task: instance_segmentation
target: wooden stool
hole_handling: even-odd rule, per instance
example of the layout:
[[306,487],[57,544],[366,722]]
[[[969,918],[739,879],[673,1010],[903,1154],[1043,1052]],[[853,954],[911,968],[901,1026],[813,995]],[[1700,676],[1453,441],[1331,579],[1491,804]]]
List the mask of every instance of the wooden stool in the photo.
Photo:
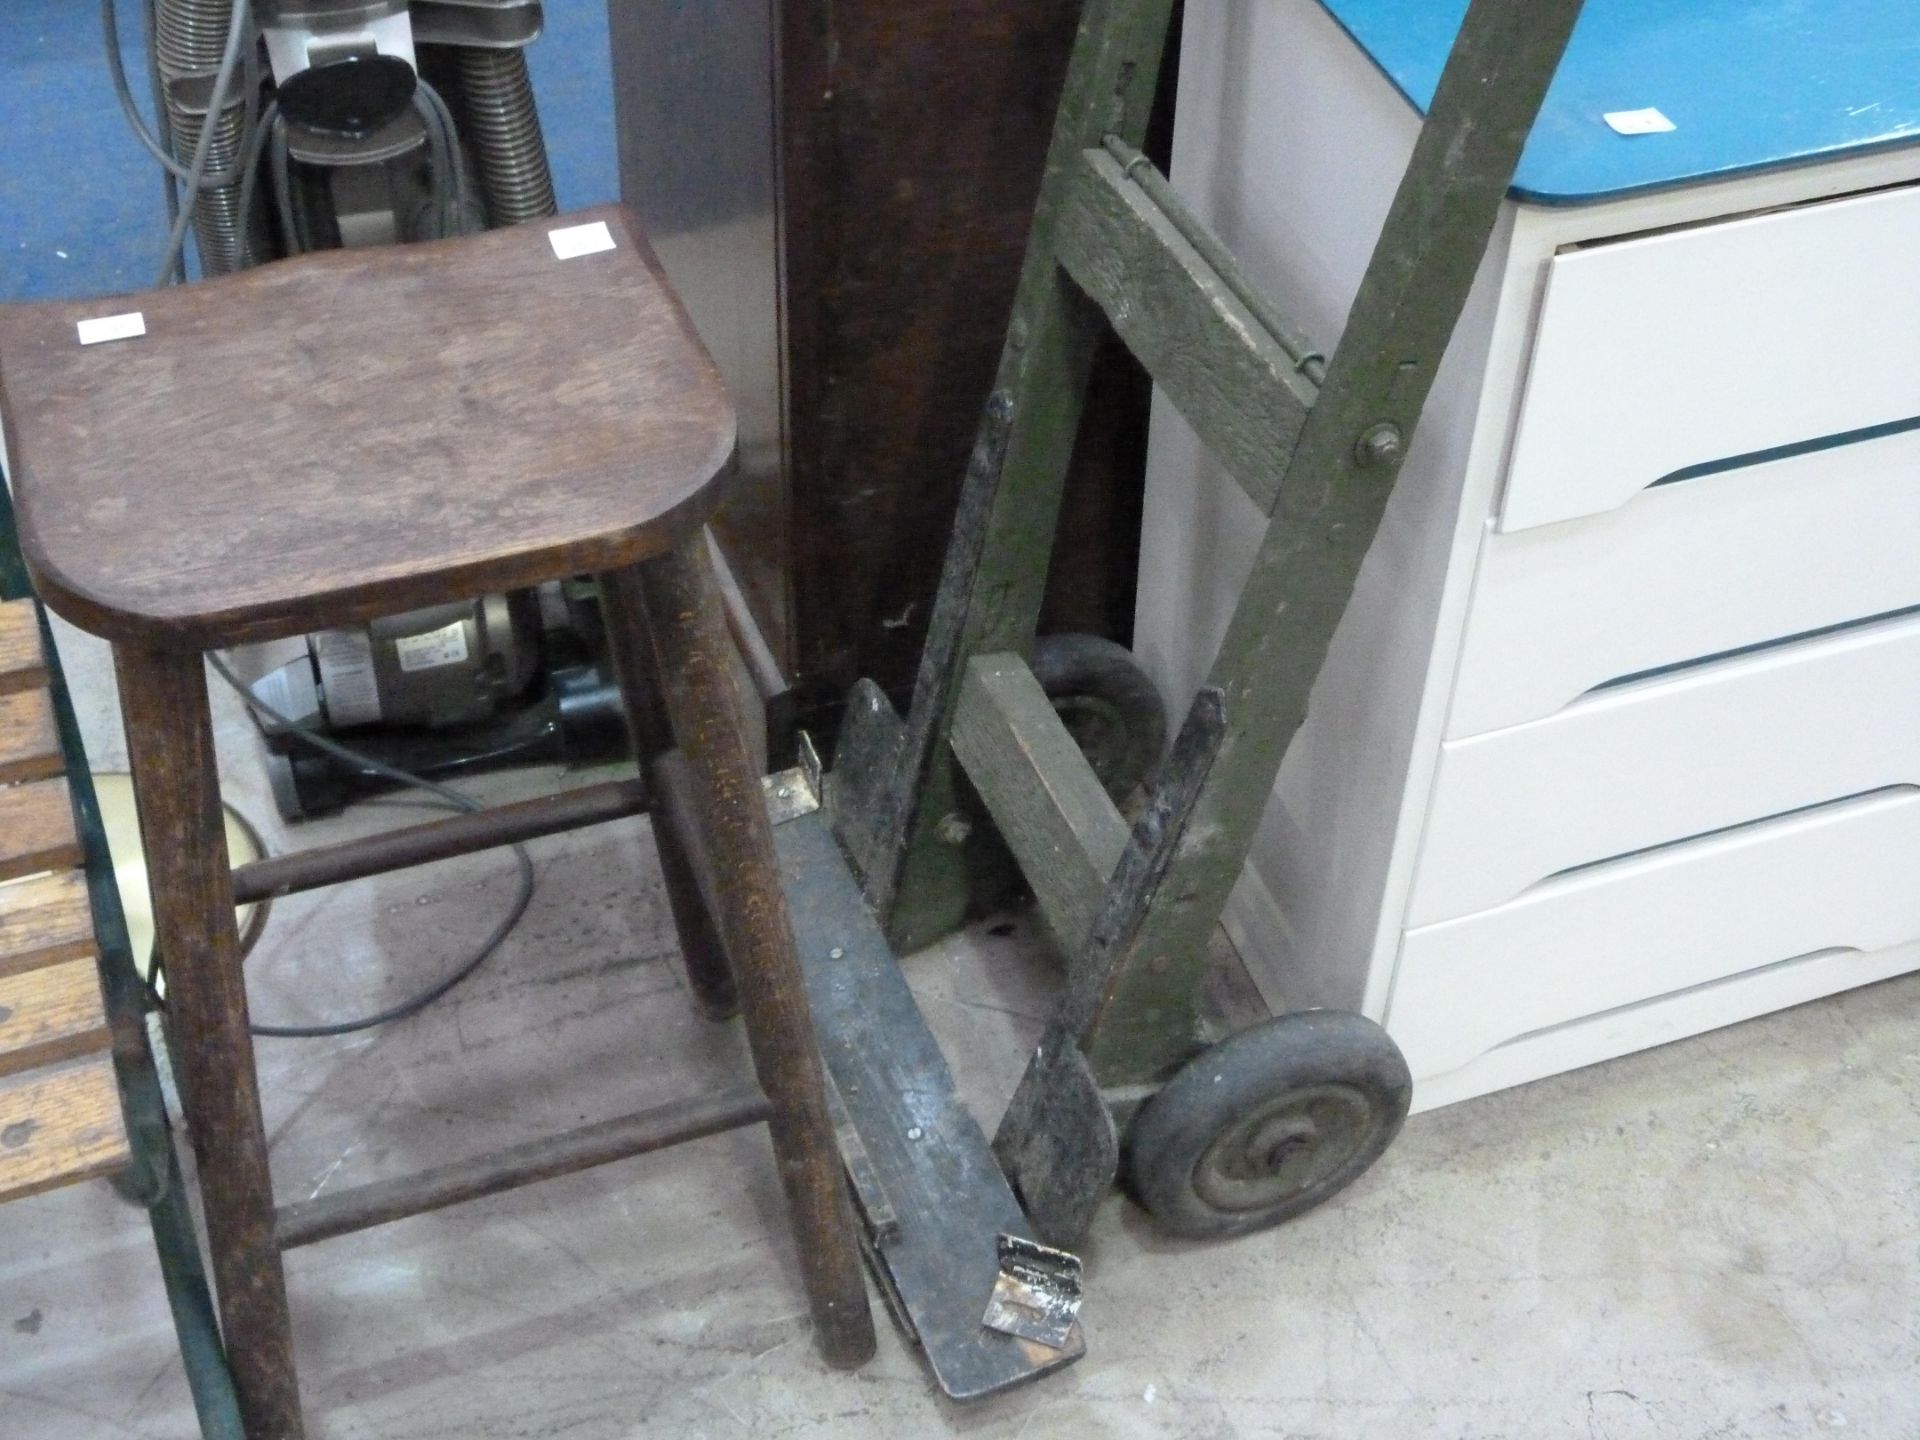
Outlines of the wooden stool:
[[[716,921],[736,982],[765,1103],[743,1118],[769,1118],[822,1353],[836,1366],[864,1361],[874,1344],[854,1230],[768,823],[728,665],[730,649],[700,528],[724,496],[735,443],[734,417],[718,377],[627,211],[612,207],[437,244],[320,253],[187,287],[110,300],[0,310],[0,387],[23,550],[44,600],[71,621],[112,641],[160,936],[168,958],[170,1013],[230,1358],[250,1436],[273,1440],[302,1434],[280,1250],[289,1242],[286,1211],[276,1222],[225,854],[202,651],[362,622],[374,616],[584,573],[600,576],[610,646],[643,761],[671,739],[685,763],[701,845],[716,857]],[[667,1142],[725,1127],[690,1117]],[[520,1179],[555,1172],[522,1163]]]

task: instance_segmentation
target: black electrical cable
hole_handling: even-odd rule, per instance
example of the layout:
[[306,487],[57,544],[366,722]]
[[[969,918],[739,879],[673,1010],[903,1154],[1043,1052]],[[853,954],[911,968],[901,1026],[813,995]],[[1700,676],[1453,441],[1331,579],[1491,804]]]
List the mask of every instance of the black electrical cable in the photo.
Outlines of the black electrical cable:
[[443,97],[424,77],[418,77],[414,103],[427,133],[430,169],[433,179],[431,238],[448,238],[468,231],[468,188],[464,154],[451,112]]
[[[395,1005],[359,1019],[306,1026],[254,1023],[251,1028],[254,1035],[277,1038],[328,1038],[361,1031],[414,1015],[437,1001],[480,969],[518,924],[530,906],[537,883],[537,873],[523,844],[511,845],[519,871],[520,887],[505,916],[466,960],[428,988]],[[480,803],[462,792],[376,760],[298,723],[258,698],[218,654],[208,654],[208,662],[218,676],[238,693],[247,707],[316,749],[431,795],[455,809],[470,812],[483,808]]]
[[450,232],[452,212],[451,206],[450,163],[444,137],[440,130],[437,115],[424,89],[417,88],[412,100],[413,107],[422,123],[428,157],[427,166],[429,190],[419,231],[424,239],[444,239]]
[[237,206],[237,227],[242,237],[251,237],[253,204],[258,187],[258,172],[266,140],[280,122],[279,103],[277,99],[269,102],[249,136],[242,154],[242,176]]

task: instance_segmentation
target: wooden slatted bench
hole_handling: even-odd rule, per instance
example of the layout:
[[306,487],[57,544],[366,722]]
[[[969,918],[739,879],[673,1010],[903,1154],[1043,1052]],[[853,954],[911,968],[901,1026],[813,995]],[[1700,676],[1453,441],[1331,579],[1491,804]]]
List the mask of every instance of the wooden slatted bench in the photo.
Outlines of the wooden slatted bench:
[[83,859],[64,773],[65,767],[33,601],[0,603],[0,1203],[113,1171],[127,1164],[129,1155],[102,996]]

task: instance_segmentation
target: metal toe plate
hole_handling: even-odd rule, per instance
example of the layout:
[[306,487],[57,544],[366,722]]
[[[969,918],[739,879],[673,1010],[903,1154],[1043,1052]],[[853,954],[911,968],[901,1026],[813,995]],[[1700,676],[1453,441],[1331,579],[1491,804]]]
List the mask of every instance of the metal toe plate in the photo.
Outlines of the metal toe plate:
[[815,812],[776,825],[776,845],[824,1058],[865,1155],[851,1170],[866,1213],[891,1217],[883,1233],[868,1235],[868,1252],[897,1317],[919,1343],[941,1388],[956,1401],[977,1400],[1038,1378],[1082,1357],[1086,1345],[1077,1323],[1059,1350],[989,1329],[981,1323],[999,1276],[999,1236],[1033,1237],[981,1130],[960,1099],[937,1041],[927,1027],[897,962],[832,836],[823,813]]

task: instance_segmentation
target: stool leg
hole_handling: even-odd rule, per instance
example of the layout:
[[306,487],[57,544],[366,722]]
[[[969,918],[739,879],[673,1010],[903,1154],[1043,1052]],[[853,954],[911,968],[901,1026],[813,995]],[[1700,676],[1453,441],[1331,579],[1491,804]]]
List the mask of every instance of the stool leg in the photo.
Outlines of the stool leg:
[[875,1341],[850,1205],[825,1095],[825,1083],[758,774],[752,761],[728,660],[730,644],[703,537],[698,532],[671,552],[619,577],[612,594],[626,600],[630,582],[638,585],[673,734],[691,770],[695,817],[713,857],[719,925],[733,963],[756,1072],[772,1106],[771,1132],[805,1274],[820,1352],[830,1365],[845,1368],[863,1363],[874,1351]]
[[183,1082],[182,1100],[195,1149],[222,1327],[242,1416],[249,1440],[299,1440],[303,1436],[284,1276],[275,1237],[274,1205],[239,950],[202,659],[197,652],[165,651],[120,644],[114,653],[153,901],[155,932],[166,956],[170,1039]]
[[691,855],[690,819],[681,804],[686,792],[684,763],[673,754],[673,732],[663,701],[655,659],[643,620],[644,604],[636,582],[617,573],[600,576],[603,622],[616,681],[620,688],[636,758],[647,779],[651,805],[650,818],[657,854],[690,988],[699,1010],[711,1020],[729,1020],[738,1010],[737,989],[723,943],[704,899]]

